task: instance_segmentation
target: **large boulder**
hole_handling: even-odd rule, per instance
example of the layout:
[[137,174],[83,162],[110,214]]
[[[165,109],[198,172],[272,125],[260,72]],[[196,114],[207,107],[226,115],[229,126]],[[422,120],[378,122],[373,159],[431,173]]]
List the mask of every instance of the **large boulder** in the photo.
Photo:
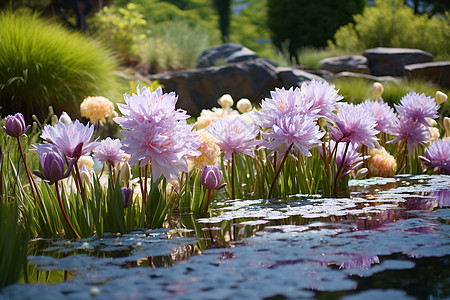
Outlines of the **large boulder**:
[[361,73],[368,74],[370,73],[367,62],[367,58],[365,56],[357,55],[351,55],[349,56],[344,56],[325,58],[320,61],[320,69],[328,71],[333,73],[337,73],[347,71],[357,73]]
[[411,78],[418,78],[433,82],[441,85],[441,86],[449,88],[450,86],[450,61],[443,61],[439,62],[433,62],[414,64],[407,65],[404,67],[405,75]]
[[418,49],[396,48],[389,48],[379,47],[376,48],[365,50],[363,54],[367,59],[369,68],[372,75],[378,76],[382,76],[386,75],[391,76],[403,76],[404,66],[406,65],[420,63],[431,62],[433,57],[430,53]]
[[247,61],[214,67],[196,69],[184,71],[156,74],[150,76],[149,80],[157,80],[163,85],[166,92],[175,91],[179,97],[178,106],[186,111],[192,116],[197,117],[202,109],[207,109],[217,106],[217,99],[224,94],[230,94],[234,99],[247,98],[254,102],[258,102],[269,95],[272,90],[283,87],[288,88],[292,86],[300,86],[302,82],[314,79],[320,80],[320,77],[300,70],[285,68],[277,68],[268,61],[261,59],[255,59]]
[[242,45],[234,43],[226,43],[204,51],[200,56],[197,61],[197,68],[205,68],[213,66],[219,61],[225,64],[239,62],[251,59],[255,59],[258,58],[257,53],[247,48]]
[[276,68],[264,60],[258,59],[239,63],[228,64],[221,66],[158,74],[150,76],[150,80],[158,80],[164,87],[164,91],[174,91],[179,95],[178,106],[184,109],[192,116],[198,116],[201,110],[207,108],[211,108],[217,105],[217,99],[224,94],[230,94],[234,99],[247,98],[251,100],[259,100],[261,96],[273,89],[279,84]]

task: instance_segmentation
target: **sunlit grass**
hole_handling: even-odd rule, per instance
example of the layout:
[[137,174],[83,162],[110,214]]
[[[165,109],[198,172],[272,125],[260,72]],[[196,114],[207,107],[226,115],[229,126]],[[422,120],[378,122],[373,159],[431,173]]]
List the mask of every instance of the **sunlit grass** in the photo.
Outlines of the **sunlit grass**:
[[43,19],[37,15],[32,15],[16,12],[12,13],[5,11],[0,14],[0,97],[3,108],[2,115],[10,114],[20,111],[29,118],[33,113],[42,117],[46,115],[49,105],[52,105],[57,112],[65,111],[75,117],[79,115],[78,105],[85,97],[100,95],[112,98],[116,97],[117,82],[116,78],[117,62],[107,50],[100,44],[80,34],[68,31],[53,21]]

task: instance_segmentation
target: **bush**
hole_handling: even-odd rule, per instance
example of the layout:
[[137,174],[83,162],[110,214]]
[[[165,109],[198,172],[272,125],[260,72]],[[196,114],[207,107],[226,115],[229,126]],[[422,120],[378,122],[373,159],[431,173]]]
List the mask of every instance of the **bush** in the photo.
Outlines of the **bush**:
[[11,114],[20,111],[29,119],[32,114],[36,114],[41,119],[45,118],[50,104],[58,112],[65,111],[74,117],[79,116],[79,104],[85,97],[97,95],[113,98],[116,94],[117,83],[116,78],[117,62],[106,49],[99,44],[77,33],[69,32],[54,22],[42,19],[38,16],[15,12],[1,12],[0,18],[0,102],[3,107],[1,115]]
[[355,24],[348,24],[340,28],[334,35],[335,43],[329,41],[329,44],[340,49],[351,50],[362,50],[377,47],[391,47],[414,48],[422,49],[431,53],[438,59],[446,60],[449,58],[450,40],[450,13],[447,12],[443,17],[439,17],[435,16],[430,18],[425,15],[415,15],[413,9],[403,4],[403,0],[376,0],[376,6],[370,7],[366,7],[362,13],[354,16]]
[[148,41],[148,46],[143,56],[144,60],[150,64],[150,68],[153,73],[166,70],[175,70],[191,68],[195,67],[197,59],[202,52],[210,46],[209,39],[207,32],[198,26],[191,26],[185,22],[175,22],[171,23],[162,23],[154,27]]
[[124,64],[129,64],[139,58],[142,49],[145,42],[147,31],[146,27],[147,22],[139,11],[137,6],[133,3],[129,3],[126,8],[110,7],[105,6],[94,18],[92,29],[95,36],[106,44],[110,48],[116,52]]

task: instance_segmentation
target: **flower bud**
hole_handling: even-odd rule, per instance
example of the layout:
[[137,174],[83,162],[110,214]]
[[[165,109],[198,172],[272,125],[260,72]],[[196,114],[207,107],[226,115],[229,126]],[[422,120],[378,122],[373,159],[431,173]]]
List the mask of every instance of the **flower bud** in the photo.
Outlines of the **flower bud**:
[[448,117],[444,117],[443,122],[444,127],[446,132],[446,136],[450,136],[450,118]]
[[382,84],[378,82],[375,82],[372,87],[372,92],[377,100],[380,99],[381,99],[384,88]]
[[80,156],[77,163],[77,164],[80,169],[83,165],[86,167],[86,169],[90,169],[93,168],[94,164],[94,161],[92,157],[87,155]]
[[127,208],[129,206],[132,196],[132,190],[131,188],[123,187],[121,189],[122,197],[124,208]]
[[440,91],[437,91],[436,94],[435,99],[437,104],[440,105],[445,102],[447,101],[448,97],[446,94]]
[[252,109],[252,105],[249,99],[245,98],[242,98],[237,102],[236,107],[239,112],[242,113],[250,112]]
[[69,125],[72,121],[70,117],[66,112],[62,112],[62,113],[59,119],[59,122]]
[[360,179],[365,177],[365,175],[366,177],[368,173],[368,169],[366,168],[363,168],[359,169],[356,173],[356,179]]
[[218,101],[218,104],[222,106],[221,107],[225,109],[230,108],[233,104],[234,103],[231,95],[229,94],[225,94],[221,96]]
[[43,173],[37,170],[32,171],[34,174],[46,181],[50,184],[52,184],[60,180],[68,177],[75,161],[73,158],[69,162],[69,166],[66,172],[64,172],[65,168],[65,160],[63,156],[55,146],[51,145],[48,146],[48,151],[43,151],[39,153],[40,162],[43,170]]
[[213,190],[213,189],[217,190],[225,186],[226,184],[227,183],[221,184],[219,183],[222,181],[223,175],[218,165],[207,165],[205,164],[201,172],[200,179],[201,184],[207,189]]
[[3,127],[4,132],[12,137],[18,137],[26,133],[27,130],[29,129],[30,125],[26,126],[25,122],[24,117],[21,113],[16,113],[14,116],[10,115],[7,116],[5,124]]

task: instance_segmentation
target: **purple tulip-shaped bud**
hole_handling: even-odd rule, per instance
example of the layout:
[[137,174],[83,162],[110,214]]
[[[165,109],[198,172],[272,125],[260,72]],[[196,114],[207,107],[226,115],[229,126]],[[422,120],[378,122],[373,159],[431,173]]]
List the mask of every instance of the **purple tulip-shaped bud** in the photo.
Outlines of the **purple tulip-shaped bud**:
[[5,124],[3,127],[4,132],[12,137],[18,137],[24,134],[29,129],[30,125],[26,126],[25,122],[24,117],[21,113],[16,113],[14,116],[10,115],[7,116]]
[[217,164],[215,165],[204,165],[204,166],[201,172],[200,179],[201,184],[207,189],[213,190],[217,190],[225,186],[226,184],[227,183],[220,184],[220,181],[221,183],[223,177],[222,172]]
[[122,197],[124,208],[127,208],[129,206],[132,196],[133,193],[131,188],[123,187],[121,189]]
[[34,170],[33,173],[49,183],[52,184],[56,182],[69,176],[71,170],[74,163],[73,159],[70,160],[68,169],[65,172],[65,159],[55,146],[49,145],[48,147],[49,151],[45,152],[40,152],[39,156],[43,172],[37,171],[39,170]]

